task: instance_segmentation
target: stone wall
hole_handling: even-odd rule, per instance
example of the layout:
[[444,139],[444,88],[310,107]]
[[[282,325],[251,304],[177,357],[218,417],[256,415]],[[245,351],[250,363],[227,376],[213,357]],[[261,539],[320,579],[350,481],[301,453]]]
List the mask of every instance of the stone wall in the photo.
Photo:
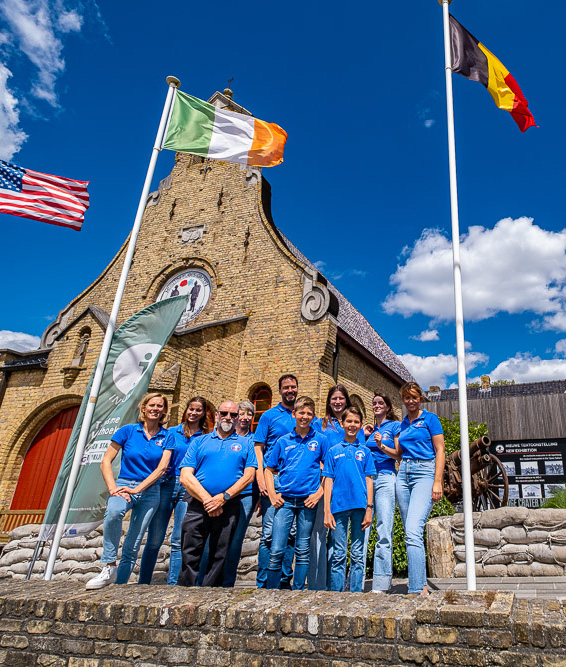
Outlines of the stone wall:
[[[519,506],[473,513],[476,571],[476,576],[562,576],[566,574],[566,510],[550,509],[530,509]],[[462,513],[447,517],[438,517],[430,520],[427,525],[427,548],[429,577],[465,577],[464,517]]]
[[[57,561],[54,566],[53,581],[72,580],[85,583],[99,573],[101,569],[100,559],[103,550],[102,525],[85,536],[66,537],[61,540]],[[25,525],[10,532],[10,540],[3,548],[0,559],[0,579],[10,578],[17,580],[25,579],[35,548],[40,525]],[[261,531],[261,518],[254,515],[246,534],[242,550],[242,555],[238,570],[238,581],[255,585],[257,566],[257,556]],[[157,560],[153,580],[153,584],[166,584],[169,562],[170,549],[171,521]],[[38,580],[42,579],[49,550],[49,542],[36,561],[31,578]],[[139,557],[130,581],[136,583],[139,570],[139,564],[145,543],[144,537]],[[126,520],[123,525],[123,537],[127,531],[129,524]],[[120,546],[118,557],[122,554]]]
[[263,667],[329,667],[424,664],[451,665],[554,667],[566,665],[566,621],[564,604],[553,600],[516,600],[513,593],[495,592],[455,593],[434,593],[427,597],[319,592],[200,589],[184,589],[179,587],[115,586],[89,593],[74,582],[9,582],[0,592],[0,663],[9,666],[50,665],[54,667],[126,667],[130,665],[175,665]]

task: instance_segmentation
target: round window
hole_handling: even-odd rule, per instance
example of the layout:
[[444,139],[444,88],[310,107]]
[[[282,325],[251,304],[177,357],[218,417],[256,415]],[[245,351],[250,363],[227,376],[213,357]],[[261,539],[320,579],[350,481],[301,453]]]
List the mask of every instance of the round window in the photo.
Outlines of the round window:
[[199,269],[187,269],[180,272],[168,280],[161,290],[158,296],[157,301],[177,296],[188,294],[188,301],[187,306],[176,328],[177,333],[183,331],[191,321],[198,317],[206,306],[209,300],[212,286],[209,274],[203,270]]

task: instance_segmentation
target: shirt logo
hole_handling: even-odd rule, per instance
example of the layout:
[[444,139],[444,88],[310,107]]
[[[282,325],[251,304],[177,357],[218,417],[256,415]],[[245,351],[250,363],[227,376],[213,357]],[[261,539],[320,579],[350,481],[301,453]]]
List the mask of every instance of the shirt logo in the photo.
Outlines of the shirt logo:
[[163,437],[162,439],[156,440],[155,443],[157,446],[162,447],[163,447],[164,441]]
[[293,444],[291,445],[290,445],[286,447],[285,446],[285,451],[288,451],[293,449],[297,446]]
[[237,452],[241,451],[242,450],[242,446],[238,443],[236,443],[231,446],[231,450]]
[[425,425],[423,421],[418,421],[411,424],[416,428],[421,428],[425,427]]
[[362,451],[362,450],[358,450],[355,452],[355,456],[356,460],[361,461],[365,458],[365,452]]
[[309,451],[313,452],[317,451],[318,447],[318,443],[314,440],[312,441],[310,441],[307,445],[307,449],[308,447]]
[[345,456],[345,454],[343,453],[339,454],[338,454],[334,456],[334,459],[337,459]]

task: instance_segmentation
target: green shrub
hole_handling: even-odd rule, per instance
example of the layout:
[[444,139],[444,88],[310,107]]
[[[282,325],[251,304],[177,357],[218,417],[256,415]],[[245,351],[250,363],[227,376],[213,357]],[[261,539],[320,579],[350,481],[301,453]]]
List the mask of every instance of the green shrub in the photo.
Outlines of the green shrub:
[[[405,543],[405,535],[398,506],[395,511],[393,534],[393,572],[394,576],[403,577],[407,575],[408,568],[407,563],[407,557]],[[454,506],[443,496],[441,500],[434,504],[428,519],[438,516],[443,516],[455,514]],[[374,521],[370,535],[366,565],[366,576],[371,577],[373,573],[373,563],[377,534]],[[426,543],[426,528],[425,530],[425,545]]]
[[554,493],[551,497],[546,499],[544,503],[540,506],[543,508],[566,509],[566,489],[561,489]]

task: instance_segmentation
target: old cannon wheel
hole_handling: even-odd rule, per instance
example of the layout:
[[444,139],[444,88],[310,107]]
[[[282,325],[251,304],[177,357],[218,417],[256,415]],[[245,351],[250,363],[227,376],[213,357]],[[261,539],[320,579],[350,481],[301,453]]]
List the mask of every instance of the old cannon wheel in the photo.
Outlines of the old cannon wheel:
[[473,486],[478,489],[478,493],[473,499],[473,507],[474,511],[480,511],[507,506],[509,486],[506,472],[500,460],[494,454],[486,454],[490,459],[490,463],[476,474]]

